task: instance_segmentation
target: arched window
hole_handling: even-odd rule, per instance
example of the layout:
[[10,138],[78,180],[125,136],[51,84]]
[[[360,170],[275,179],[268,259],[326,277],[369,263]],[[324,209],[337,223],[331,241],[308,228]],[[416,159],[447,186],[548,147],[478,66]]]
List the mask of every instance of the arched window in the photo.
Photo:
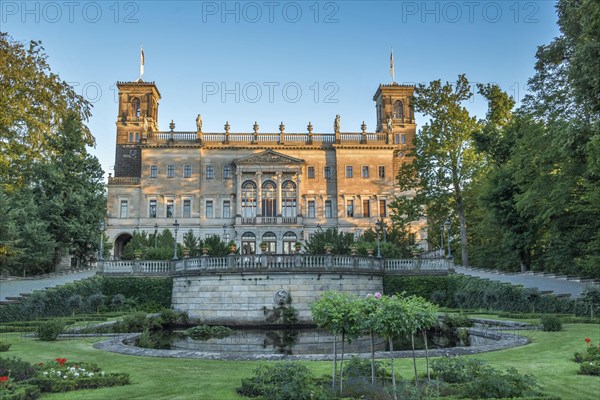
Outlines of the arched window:
[[255,182],[250,180],[248,180],[242,183],[242,218],[252,218],[256,217],[256,213],[257,201],[256,197],[257,193],[257,186]]
[[266,252],[275,253],[276,253],[276,247],[277,239],[276,235],[272,232],[266,232],[262,237],[262,241],[266,243],[267,247]]
[[241,251],[242,255],[255,254],[256,246],[256,236],[251,232],[245,232],[242,236],[241,241],[242,245],[241,247]]
[[292,254],[296,253],[294,248],[297,240],[297,235],[293,232],[289,231],[291,232],[286,232],[283,236],[283,253],[286,254]]
[[397,119],[404,119],[404,104],[401,100],[397,100],[394,104],[394,118]]
[[139,98],[134,98],[132,101],[132,113],[134,116],[138,117],[140,116],[141,108],[141,103]]
[[262,185],[262,213],[263,217],[276,217],[276,184],[271,180],[266,180]]
[[296,197],[296,185],[292,180],[288,180],[283,182],[282,187],[282,217],[296,217],[297,213]]

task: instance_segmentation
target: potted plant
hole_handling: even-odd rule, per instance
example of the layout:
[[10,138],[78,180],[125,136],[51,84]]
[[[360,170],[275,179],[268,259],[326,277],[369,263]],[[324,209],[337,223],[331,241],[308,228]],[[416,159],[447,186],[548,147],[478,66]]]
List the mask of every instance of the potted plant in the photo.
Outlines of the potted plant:
[[136,260],[140,260],[142,255],[142,251],[141,249],[138,249],[134,250],[134,259]]
[[333,245],[330,243],[326,243],[324,247],[326,252],[326,254],[331,254],[333,249]]
[[182,250],[184,258],[189,258],[190,253],[190,249],[186,247],[183,247],[183,250]]
[[207,256],[210,250],[210,247],[205,245],[205,246],[201,247],[203,248],[201,249],[204,256]]
[[294,244],[294,246],[296,253],[300,253],[300,252],[302,248],[302,243],[298,241]]
[[259,246],[260,246],[261,252],[266,252],[268,247],[268,243],[264,241],[262,242],[261,242]]
[[356,256],[358,250],[358,246],[356,244],[352,244],[350,247],[351,254],[352,256]]
[[237,249],[236,243],[232,241],[230,241],[228,245],[228,252],[231,254],[235,254]]
[[373,256],[374,250],[374,248],[372,247],[367,247],[367,250],[366,248],[368,255],[369,256]]

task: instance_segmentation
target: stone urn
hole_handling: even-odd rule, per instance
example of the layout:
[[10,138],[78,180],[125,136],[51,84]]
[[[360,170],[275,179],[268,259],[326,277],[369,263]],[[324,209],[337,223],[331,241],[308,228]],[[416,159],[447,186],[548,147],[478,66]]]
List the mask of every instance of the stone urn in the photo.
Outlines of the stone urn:
[[134,259],[139,261],[140,260],[142,255],[142,251],[138,249],[134,251]]
[[324,249],[325,247],[326,254],[331,254],[333,249],[333,245],[330,243],[326,243]]
[[190,253],[190,249],[188,248],[183,248],[183,254],[184,258],[189,258]]
[[230,254],[235,254],[237,249],[236,244],[234,243],[230,243],[228,247],[228,250]]
[[261,242],[260,244],[260,248],[262,253],[266,252],[267,248],[268,248],[268,244],[265,242]]
[[294,248],[296,252],[296,253],[300,253],[300,252],[302,248],[302,243],[300,242],[296,242],[294,246]]
[[374,250],[372,247],[368,247],[367,250],[367,252],[369,256],[373,256]]
[[354,256],[356,256],[358,248],[356,247],[358,246],[353,245],[351,246],[350,247],[351,255]]
[[202,249],[201,249],[204,256],[207,256],[210,249],[211,248],[204,246],[206,247],[202,247]]

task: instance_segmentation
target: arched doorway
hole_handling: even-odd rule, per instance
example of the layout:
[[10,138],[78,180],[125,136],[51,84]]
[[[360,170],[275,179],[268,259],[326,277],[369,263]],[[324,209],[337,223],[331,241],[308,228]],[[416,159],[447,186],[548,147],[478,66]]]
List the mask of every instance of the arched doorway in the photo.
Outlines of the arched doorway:
[[297,235],[293,232],[289,231],[291,232],[286,232],[283,236],[283,253],[286,254],[292,254],[296,253],[294,248],[297,240]]
[[118,260],[120,260],[123,253],[124,248],[129,242],[132,238],[132,234],[131,236],[129,233],[123,233],[116,237],[114,244],[114,258]]
[[241,255],[255,254],[256,250],[256,237],[253,233],[249,232],[247,232],[242,235],[241,244]]

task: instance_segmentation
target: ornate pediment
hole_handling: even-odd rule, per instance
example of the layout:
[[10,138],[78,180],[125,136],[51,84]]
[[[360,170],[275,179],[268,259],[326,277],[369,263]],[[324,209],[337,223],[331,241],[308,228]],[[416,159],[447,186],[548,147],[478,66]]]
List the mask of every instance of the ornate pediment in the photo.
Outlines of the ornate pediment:
[[237,165],[291,165],[303,164],[304,160],[288,156],[274,151],[269,149],[263,152],[236,160],[234,163]]

